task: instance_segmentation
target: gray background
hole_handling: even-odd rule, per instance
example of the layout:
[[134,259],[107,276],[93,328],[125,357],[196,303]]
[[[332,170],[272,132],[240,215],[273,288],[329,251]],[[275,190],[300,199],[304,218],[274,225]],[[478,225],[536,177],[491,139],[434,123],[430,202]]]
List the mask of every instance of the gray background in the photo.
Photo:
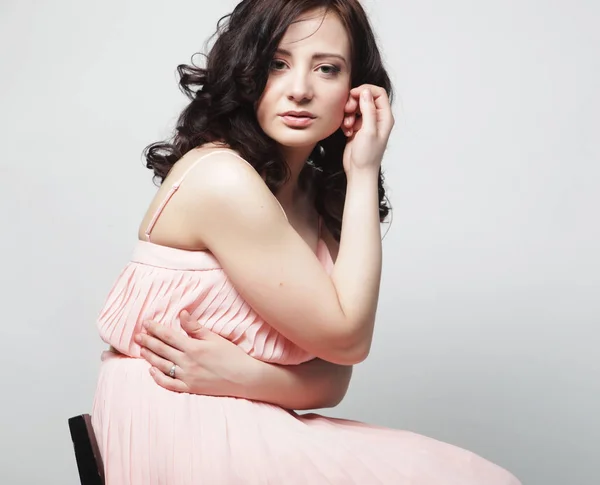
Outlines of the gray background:
[[[346,401],[328,414],[417,431],[470,449],[514,471],[526,484],[567,485],[600,484],[597,460],[600,436],[599,273],[600,94],[599,3],[593,0],[484,2],[472,0],[364,1],[379,35],[398,95],[395,107],[397,122],[384,163],[396,217],[385,239],[385,268],[376,336],[370,359],[358,367]],[[217,18],[231,10],[236,1],[0,1],[0,129],[2,145],[0,172],[1,343],[0,484],[78,483],[66,419],[90,410],[101,349],[94,322],[108,290],[131,253],[140,219],[155,189],[139,155],[146,144],[167,137],[185,100],[175,86],[175,65],[188,61],[213,32]]]

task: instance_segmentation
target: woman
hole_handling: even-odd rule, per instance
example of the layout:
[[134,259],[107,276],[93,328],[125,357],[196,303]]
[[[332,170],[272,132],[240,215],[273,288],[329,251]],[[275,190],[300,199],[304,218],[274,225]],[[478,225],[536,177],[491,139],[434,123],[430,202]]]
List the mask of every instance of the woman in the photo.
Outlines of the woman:
[[380,223],[388,212],[379,168],[393,123],[389,100],[391,88],[365,14],[357,0],[247,0],[239,4],[219,31],[205,68],[180,67],[181,85],[192,101],[181,115],[174,142],[151,145],[147,152],[148,165],[162,184],[141,225],[138,243],[132,259],[114,285],[98,321],[102,338],[113,348],[104,354],[93,410],[93,422],[105,464],[108,484],[487,484],[518,484],[509,473],[470,452],[414,434],[312,415],[299,416],[287,409],[333,406],[342,399],[350,379],[351,365],[366,359],[371,342],[381,274]]

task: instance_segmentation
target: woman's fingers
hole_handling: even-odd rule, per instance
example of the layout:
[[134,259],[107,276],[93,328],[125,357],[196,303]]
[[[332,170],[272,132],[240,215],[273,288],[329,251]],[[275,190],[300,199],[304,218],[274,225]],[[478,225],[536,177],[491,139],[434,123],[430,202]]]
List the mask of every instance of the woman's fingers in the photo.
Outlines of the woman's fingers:
[[364,85],[364,87],[370,89],[377,112],[377,120],[384,123],[384,128],[387,130],[392,128],[394,123],[393,115],[391,110],[391,106],[388,95],[384,88],[372,85]]
[[163,358],[155,353],[149,349],[143,347],[140,352],[142,357],[154,367],[161,371],[163,374],[168,375],[171,368],[174,364],[173,362]]
[[351,130],[353,134],[354,133],[358,132],[362,127],[363,123],[363,118],[361,117],[357,117]]
[[149,334],[145,334],[139,333],[134,339],[140,346],[150,350],[155,354],[174,363],[180,362],[183,354],[181,351],[165,343],[161,340]]
[[[373,104],[375,108],[376,118],[376,129],[383,129],[384,133],[391,131],[394,124],[394,120],[388,95],[384,88],[377,86],[368,84],[364,84],[350,90],[350,98],[346,105],[346,109],[345,120],[352,115],[347,111],[352,107],[357,114],[355,127],[350,128],[355,132],[359,129],[356,125],[361,116],[358,111],[362,112],[360,96],[366,90],[370,91]],[[352,103],[350,101],[358,99],[358,104]],[[345,126],[344,131],[349,130]]]
[[360,92],[360,107],[362,116],[361,117],[362,125],[360,129],[365,131],[365,132],[373,135],[377,133],[377,123],[376,108],[374,103],[373,94],[369,88],[366,88]]
[[357,96],[355,93],[354,96],[351,90],[350,93],[349,98],[346,104],[344,109],[345,113],[350,114],[354,114],[356,111],[358,107],[358,101]]
[[188,338],[180,333],[174,331],[174,330],[156,322],[149,321],[144,323],[144,327],[148,333],[150,335],[155,337],[169,346],[181,351],[185,351],[186,347],[185,345]]
[[182,328],[188,335],[190,337],[201,340],[202,339],[210,339],[214,334],[208,329],[202,326],[199,321],[191,317],[191,315],[185,310],[180,313],[180,323]]
[[[361,99],[361,94],[366,91],[371,92],[371,99],[377,110],[377,111],[388,103],[387,94],[383,88],[374,85],[364,84],[350,90],[349,97],[344,109],[345,113],[342,129],[347,137],[361,129],[362,123],[362,106],[364,102]],[[378,115],[376,121],[380,118]]]
[[388,109],[391,113],[391,108],[388,95],[384,88],[378,86],[367,84],[365,84],[358,87],[354,88],[350,91],[351,98],[359,98],[360,94],[366,90],[370,91],[376,107],[378,109]]
[[356,119],[357,112],[359,105],[357,99],[350,94],[349,98],[344,108],[345,116],[341,128],[345,135],[349,137],[357,130],[354,127]]
[[178,379],[174,379],[165,375],[166,374],[153,367],[149,370],[151,375],[157,384],[166,389],[175,392],[189,392],[188,386],[183,382]]
[[391,131],[395,121],[393,115],[389,98],[386,91],[382,89],[378,96],[374,98],[375,107],[377,111],[378,121],[382,123],[382,128],[387,131]]
[[355,87],[350,90],[350,95],[355,98],[358,98],[361,93],[366,89],[370,90],[373,97],[374,98],[380,97],[382,95],[387,95],[386,90],[382,87],[370,84],[365,84]]

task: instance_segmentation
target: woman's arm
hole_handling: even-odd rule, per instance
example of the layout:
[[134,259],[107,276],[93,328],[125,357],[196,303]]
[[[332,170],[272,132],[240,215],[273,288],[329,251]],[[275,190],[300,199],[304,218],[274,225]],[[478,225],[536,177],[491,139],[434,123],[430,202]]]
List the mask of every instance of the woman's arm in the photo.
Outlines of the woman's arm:
[[286,366],[266,363],[253,359],[256,365],[253,371],[247,375],[248,379],[238,392],[238,397],[272,403],[288,409],[304,410],[335,407],[342,401],[348,389],[352,373],[352,366],[344,366],[330,363],[317,358],[299,365]]
[[[203,327],[196,321],[191,319],[186,311],[181,314],[181,325],[188,335],[182,334],[157,323],[149,322],[144,333],[138,334],[134,339],[141,347],[141,354],[152,366],[151,373],[156,382],[163,387],[172,391],[217,396],[229,396],[271,403],[287,409],[305,410],[337,406],[346,394],[352,373],[352,367],[334,364],[317,359],[302,364],[289,366],[266,363],[249,356],[235,344]],[[174,363],[176,365],[174,378],[167,376]]]
[[347,142],[344,154],[344,167],[348,179],[339,254],[331,275],[327,273],[310,248],[283,215],[275,198],[256,170],[229,153],[220,153],[198,165],[178,191],[179,202],[185,206],[195,244],[209,249],[216,258],[241,297],[274,329],[303,349],[321,359],[344,365],[350,365],[363,361],[368,354],[372,338],[381,274],[381,244],[378,185],[380,164],[393,121],[387,96],[383,88],[369,86],[351,91],[356,98],[363,89],[368,96],[360,96],[361,116],[358,130]]

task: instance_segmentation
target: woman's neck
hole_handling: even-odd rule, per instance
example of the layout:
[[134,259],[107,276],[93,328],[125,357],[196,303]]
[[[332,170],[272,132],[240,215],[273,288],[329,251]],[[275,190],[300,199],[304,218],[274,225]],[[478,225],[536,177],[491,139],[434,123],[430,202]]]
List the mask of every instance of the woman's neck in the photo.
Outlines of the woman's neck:
[[290,177],[279,189],[276,196],[284,208],[292,210],[299,204],[303,204],[309,195],[306,190],[301,188],[299,184],[300,175],[306,164],[308,158],[313,150],[313,146],[307,147],[281,147],[283,158],[287,164],[290,172]]

